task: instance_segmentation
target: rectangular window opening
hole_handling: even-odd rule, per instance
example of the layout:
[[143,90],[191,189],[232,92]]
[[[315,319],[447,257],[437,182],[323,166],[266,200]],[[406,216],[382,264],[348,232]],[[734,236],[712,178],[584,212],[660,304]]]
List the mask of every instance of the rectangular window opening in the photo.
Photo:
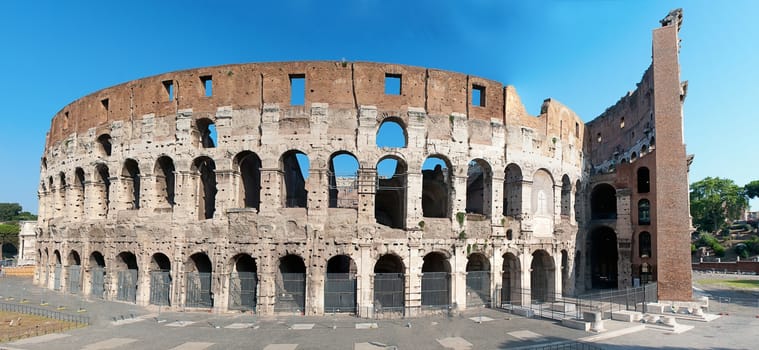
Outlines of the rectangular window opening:
[[485,93],[485,86],[473,85],[472,90],[472,100],[471,102],[473,106],[485,107],[486,103],[485,98],[486,94]]
[[163,81],[163,84],[166,91],[168,97],[168,101],[173,101],[174,99],[174,85],[173,80],[166,80],[168,81]]
[[290,81],[291,97],[290,102],[291,106],[300,106],[305,105],[305,74],[291,74],[289,77]]
[[204,90],[205,96],[210,98],[213,94],[213,85],[212,76],[203,76],[201,77],[200,77]]
[[109,109],[109,99],[107,98],[101,100],[101,103],[105,110],[108,111]]
[[575,125],[575,134],[576,138],[579,138],[579,123],[576,122]]
[[385,73],[385,94],[392,95],[401,95],[401,90],[402,76],[401,74],[397,74]]

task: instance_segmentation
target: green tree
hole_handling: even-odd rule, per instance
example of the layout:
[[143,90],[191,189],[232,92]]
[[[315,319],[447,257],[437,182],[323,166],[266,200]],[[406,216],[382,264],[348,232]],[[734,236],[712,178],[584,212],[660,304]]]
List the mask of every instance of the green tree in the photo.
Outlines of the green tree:
[[759,197],[759,180],[754,180],[744,186],[745,192],[748,197],[753,199],[754,198]]
[[4,249],[4,245],[8,243],[12,244],[18,248],[18,236],[20,229],[18,225],[14,224],[6,224],[0,223],[0,257],[2,257]]
[[748,207],[748,199],[745,189],[737,185],[731,179],[725,179],[708,177],[700,181],[690,184],[690,191],[691,215],[692,216],[694,225],[700,230],[710,232],[714,232],[726,226],[727,221],[733,221],[739,218],[743,210]]
[[22,206],[17,203],[0,203],[0,222],[11,221],[22,212]]

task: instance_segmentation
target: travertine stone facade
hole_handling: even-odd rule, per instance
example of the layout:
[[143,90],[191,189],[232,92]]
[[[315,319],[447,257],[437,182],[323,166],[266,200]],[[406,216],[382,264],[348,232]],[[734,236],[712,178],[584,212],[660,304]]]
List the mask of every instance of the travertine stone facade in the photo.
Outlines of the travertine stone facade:
[[[677,82],[676,23],[655,30],[654,63],[643,79],[646,97],[629,97],[586,126],[576,114],[555,100],[546,99],[538,116],[528,115],[514,88],[483,78],[432,69],[365,62],[296,62],[230,65],[167,73],[104,89],[65,106],[53,119],[42,160],[36,281],[51,288],[141,304],[169,305],[176,308],[253,309],[265,314],[284,312],[315,314],[334,312],[417,314],[440,308],[465,308],[489,303],[547,301],[595,287],[631,287],[636,276],[633,243],[636,195],[630,189],[629,165],[615,163],[620,150],[602,141],[597,147],[596,133],[605,133],[606,122],[622,114],[640,137],[624,140],[624,153],[645,143],[650,149],[635,160],[651,168],[651,225],[662,220],[655,196],[668,191],[655,175],[664,164],[651,160],[664,147],[660,141],[657,151],[646,136],[674,132],[657,117],[679,118],[681,100],[665,100],[680,83],[660,86],[659,78]],[[679,242],[682,222],[676,223],[670,239],[655,231],[651,259],[655,266],[657,246]],[[384,127],[396,126],[398,143],[388,147]],[[592,203],[596,192],[614,199],[612,216],[607,203]],[[654,105],[649,90],[666,102],[667,106]],[[667,297],[685,299],[677,285]],[[607,184],[612,191],[595,191],[598,184]],[[623,139],[618,131],[602,137]],[[388,159],[392,175],[382,173]],[[436,159],[432,166],[422,166],[428,158]],[[681,142],[666,146],[685,150]],[[669,52],[658,63],[658,51]],[[666,270],[658,267],[660,283]],[[687,220],[687,190],[683,208]]]

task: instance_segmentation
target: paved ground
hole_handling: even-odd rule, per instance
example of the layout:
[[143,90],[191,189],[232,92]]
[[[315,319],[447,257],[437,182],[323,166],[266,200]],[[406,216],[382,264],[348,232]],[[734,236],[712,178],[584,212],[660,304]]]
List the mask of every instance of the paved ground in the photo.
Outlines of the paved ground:
[[450,318],[441,316],[401,320],[369,320],[346,316],[308,317],[260,317],[247,314],[227,314],[168,312],[159,313],[131,304],[103,301],[86,301],[77,296],[48,291],[33,286],[29,279],[0,278],[0,296],[28,300],[30,305],[38,305],[44,300],[52,310],[61,305],[73,314],[81,307],[92,320],[92,326],[59,334],[53,334],[0,344],[0,349],[180,349],[187,350],[243,348],[272,350],[309,349],[351,349],[362,350],[385,349],[512,349],[572,341],[590,342],[595,346],[606,349],[756,349],[759,342],[759,318],[751,314],[757,308],[750,308],[721,317],[711,322],[678,321],[681,325],[696,327],[676,335],[670,330],[647,328],[643,325],[606,321],[608,331],[598,334],[574,330],[546,320],[522,318],[496,310],[485,309]]

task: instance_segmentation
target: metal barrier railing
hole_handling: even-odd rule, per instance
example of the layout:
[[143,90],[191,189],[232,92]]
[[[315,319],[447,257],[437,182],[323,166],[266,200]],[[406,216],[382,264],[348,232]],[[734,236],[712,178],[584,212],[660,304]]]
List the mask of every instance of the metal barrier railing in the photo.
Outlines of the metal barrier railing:
[[79,325],[89,325],[90,321],[89,317],[84,315],[78,315],[70,314],[31,305],[23,304],[0,302],[0,311],[12,312],[43,317],[54,319],[65,322],[70,322]]

